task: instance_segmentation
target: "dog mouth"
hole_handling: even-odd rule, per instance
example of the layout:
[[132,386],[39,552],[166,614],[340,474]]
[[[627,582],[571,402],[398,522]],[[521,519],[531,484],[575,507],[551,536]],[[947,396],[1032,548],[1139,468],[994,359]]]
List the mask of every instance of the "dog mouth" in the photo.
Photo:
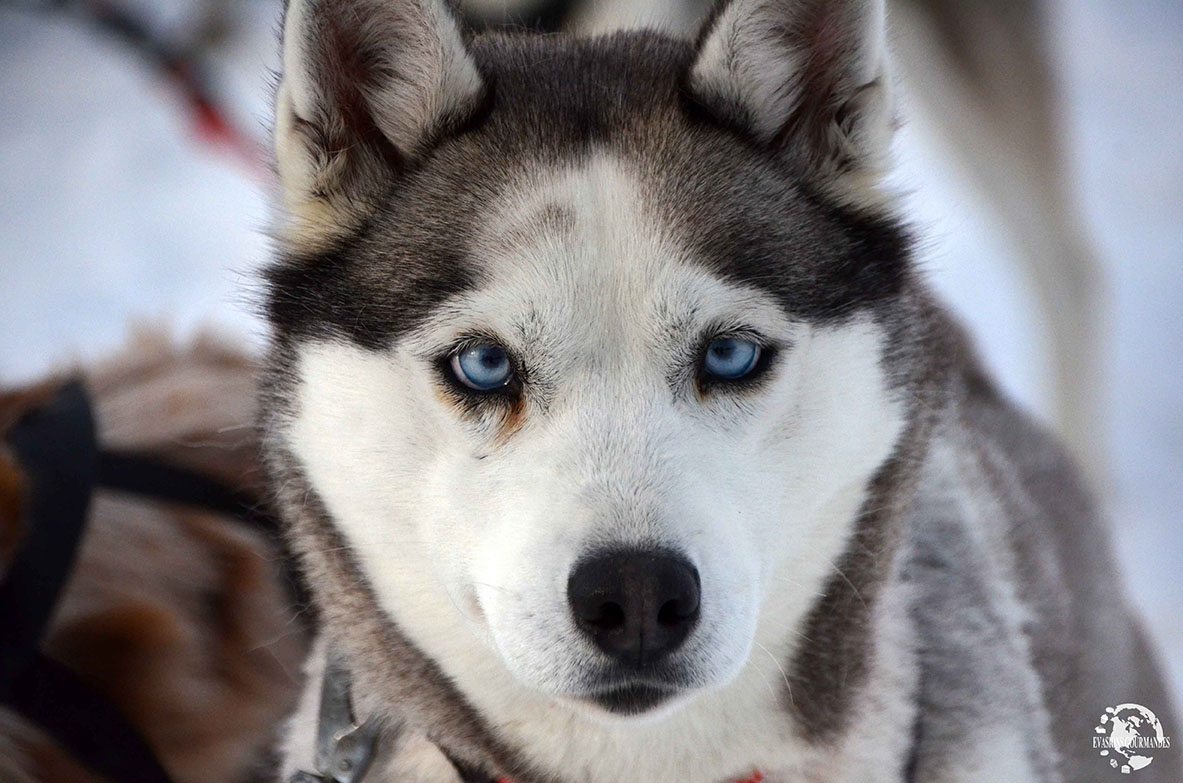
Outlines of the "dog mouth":
[[595,705],[612,714],[622,716],[632,716],[644,714],[660,706],[677,694],[677,688],[639,683],[630,683],[598,691],[585,697],[584,700]]
[[626,670],[616,665],[599,671],[587,681],[587,688],[575,699],[612,715],[624,717],[643,715],[667,704],[680,696],[696,689],[703,684],[685,665],[672,661],[663,661],[647,667],[644,671]]

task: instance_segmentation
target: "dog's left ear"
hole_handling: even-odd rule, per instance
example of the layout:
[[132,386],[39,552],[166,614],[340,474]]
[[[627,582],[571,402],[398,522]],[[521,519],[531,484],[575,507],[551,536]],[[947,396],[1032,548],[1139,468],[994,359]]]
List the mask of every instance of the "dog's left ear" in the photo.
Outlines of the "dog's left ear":
[[776,147],[814,184],[853,202],[867,201],[883,174],[895,123],[887,61],[884,0],[733,0],[719,4],[699,35],[697,58],[689,74],[688,87],[693,97],[715,115],[752,133],[759,142]]

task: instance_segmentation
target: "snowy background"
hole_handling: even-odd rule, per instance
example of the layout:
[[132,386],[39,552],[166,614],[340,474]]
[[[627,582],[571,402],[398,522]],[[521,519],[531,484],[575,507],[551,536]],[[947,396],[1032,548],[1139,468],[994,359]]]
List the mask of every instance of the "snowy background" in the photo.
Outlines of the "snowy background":
[[[121,346],[135,322],[165,326],[181,337],[208,326],[255,346],[263,332],[250,307],[256,271],[268,253],[266,184],[239,161],[195,140],[187,111],[172,88],[119,43],[69,15],[35,12],[0,1],[0,385],[24,380],[73,361],[92,360]],[[1073,182],[1085,223],[1106,266],[1112,335],[1104,346],[1107,418],[1097,423],[1107,445],[1112,479],[1105,492],[1134,599],[1164,651],[1177,691],[1183,682],[1183,275],[1183,4],[1176,0],[1055,0],[1053,19]],[[976,194],[966,188],[941,139],[918,120],[901,133],[899,181],[911,192],[912,210],[926,238],[924,262],[934,281],[973,330],[988,361],[1009,391],[1033,411],[1047,411],[1046,351],[1032,297],[1002,233]],[[231,4],[235,29],[209,52],[217,87],[240,124],[263,139],[271,68],[275,66],[278,2],[244,0]],[[140,5],[161,32],[178,36],[194,25],[194,0],[125,0]]]

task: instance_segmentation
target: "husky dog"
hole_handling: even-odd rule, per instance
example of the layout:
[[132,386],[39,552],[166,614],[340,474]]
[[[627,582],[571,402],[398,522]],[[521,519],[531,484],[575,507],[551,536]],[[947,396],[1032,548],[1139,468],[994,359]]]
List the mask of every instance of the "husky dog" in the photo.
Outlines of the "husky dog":
[[[1100,781],[1116,774],[1094,746],[1098,719],[1112,705],[1141,703],[1174,727],[1166,692],[1115,573],[1108,534],[1061,449],[994,390],[962,334],[910,263],[908,234],[881,184],[895,121],[882,0],[734,0],[716,7],[694,44],[648,31],[591,38],[494,34],[468,37],[442,0],[289,0],[275,135],[283,213],[265,307],[274,331],[261,407],[268,468],[320,612],[321,634],[305,696],[287,737],[285,773],[313,767],[320,672],[328,655],[347,672],[357,714],[382,727],[369,781],[517,780],[521,783],[722,783],[726,781]],[[1140,774],[1145,781],[1178,781],[1177,751],[1162,748]]]

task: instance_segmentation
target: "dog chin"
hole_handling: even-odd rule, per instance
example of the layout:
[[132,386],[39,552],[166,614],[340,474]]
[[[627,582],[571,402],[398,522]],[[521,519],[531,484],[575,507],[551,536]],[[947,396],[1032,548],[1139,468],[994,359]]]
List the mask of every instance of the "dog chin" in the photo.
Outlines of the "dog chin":
[[587,700],[612,715],[630,717],[646,714],[657,709],[677,695],[676,690],[645,684],[630,684],[599,692],[591,696]]
[[637,683],[630,683],[611,687],[578,697],[570,697],[564,700],[579,713],[599,723],[632,725],[657,722],[669,716],[694,697],[695,689]]

